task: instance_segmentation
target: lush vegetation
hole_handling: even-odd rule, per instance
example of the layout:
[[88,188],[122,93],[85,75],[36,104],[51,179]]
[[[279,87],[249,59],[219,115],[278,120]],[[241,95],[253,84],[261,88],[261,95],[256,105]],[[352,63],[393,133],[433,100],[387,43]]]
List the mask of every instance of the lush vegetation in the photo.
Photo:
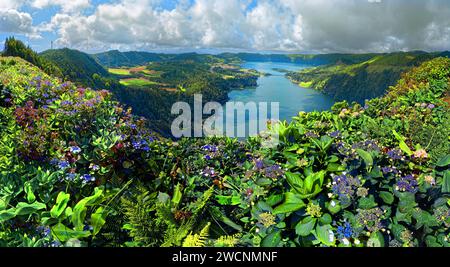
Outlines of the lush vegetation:
[[449,246],[450,206],[450,114],[449,109],[450,59],[436,58],[408,72],[386,96],[366,102],[364,106],[338,103],[328,112],[300,113],[291,124],[273,124],[270,130],[279,132],[280,144],[273,150],[263,145],[271,140],[253,138],[242,142],[226,138],[168,140],[159,138],[146,129],[144,121],[135,117],[111,98],[110,92],[85,89],[49,76],[34,66],[18,58],[0,58],[0,246],[7,246],[287,246],[291,247],[304,246]]
[[16,57],[20,57],[37,66],[41,69],[48,74],[53,75],[58,77],[62,77],[62,73],[58,66],[50,61],[40,56],[34,51],[29,47],[19,40],[17,40],[13,37],[11,37],[6,39],[4,46],[4,50],[2,54],[4,56]]
[[[62,77],[64,81],[72,81],[76,86],[100,89],[106,88],[112,92],[113,98],[133,108],[136,114],[148,118],[150,122],[147,126],[164,136],[169,136],[171,123],[174,118],[170,113],[172,104],[179,101],[192,102],[192,95],[196,93],[202,93],[206,101],[214,101],[225,102],[228,98],[228,92],[233,89],[256,85],[256,81],[260,74],[254,71],[245,70],[226,64],[224,59],[209,55],[190,54],[172,55],[161,55],[157,59],[155,54],[150,54],[142,52],[129,52],[123,53],[111,51],[103,54],[91,55],[72,49],[61,49],[49,50],[39,54],[26,47],[22,42],[9,38],[6,43],[11,45],[5,48],[5,54],[16,56],[20,57],[46,70],[45,66],[36,62],[46,62],[60,71],[55,76]],[[117,53],[128,58],[126,62],[117,60],[125,65],[107,70],[97,62],[104,60],[110,54],[114,55]],[[12,49],[8,47],[24,47],[19,49],[20,53],[10,53]],[[33,55],[38,61],[29,59],[28,54]],[[142,65],[134,65],[142,61]]]
[[350,63],[342,61],[338,61],[337,63],[303,70],[299,72],[290,72],[286,76],[302,87],[311,87],[322,91],[331,96],[338,101],[345,100],[351,102],[355,101],[363,104],[366,99],[370,99],[384,95],[386,93],[386,89],[395,84],[400,79],[401,74],[422,63],[435,57],[442,56],[446,54],[418,52],[409,52],[407,53],[398,53],[375,55],[364,61],[355,63]]
[[66,48],[64,49],[60,49],[48,50],[40,54],[41,57],[53,63],[61,69],[65,80],[69,80],[80,85],[96,88],[104,88],[117,87],[116,82],[110,77],[108,72],[92,57],[89,55],[79,51]]
[[213,56],[193,54],[177,55],[177,59],[160,62],[152,62],[144,66],[113,68],[109,69],[110,73],[125,87],[120,90],[115,90],[114,93],[120,101],[133,107],[136,113],[149,119],[151,128],[165,136],[170,136],[170,127],[175,116],[171,115],[171,108],[174,103],[180,101],[192,103],[194,94],[202,94],[204,101],[216,101],[222,103],[227,101],[230,90],[257,85],[257,80],[260,74],[255,71],[242,69],[234,65],[225,64],[223,60]]

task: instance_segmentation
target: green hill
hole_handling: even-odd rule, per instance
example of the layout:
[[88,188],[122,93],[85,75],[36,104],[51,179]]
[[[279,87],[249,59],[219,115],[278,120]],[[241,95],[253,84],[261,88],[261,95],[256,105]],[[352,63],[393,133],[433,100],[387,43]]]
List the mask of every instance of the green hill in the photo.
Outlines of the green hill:
[[355,64],[348,64],[341,62],[337,64],[322,66],[310,69],[306,69],[299,72],[293,72],[286,74],[293,82],[298,83],[303,87],[311,87],[322,91],[339,101],[346,100],[350,102],[355,101],[363,104],[366,99],[371,99],[377,97],[382,96],[390,86],[395,85],[400,78],[401,74],[420,64],[439,55],[422,52],[412,52],[404,53],[400,52],[398,53],[384,54],[373,57],[366,61]]
[[79,51],[66,48],[62,49],[48,50],[40,54],[40,56],[58,66],[61,70],[65,79],[87,86],[91,86],[97,88],[105,87],[105,83],[101,78],[107,78],[109,74],[94,58],[87,54]]
[[115,50],[106,52],[92,55],[92,57],[96,59],[103,66],[112,68],[117,67],[131,67],[148,64],[150,62],[157,62],[165,60],[171,57],[171,56],[163,54],[150,53],[146,52],[122,52]]
[[13,37],[11,37],[6,39],[4,46],[4,49],[2,53],[3,56],[18,57],[22,58],[34,65],[40,68],[48,74],[60,77],[62,77],[62,73],[60,69],[53,63],[45,58],[39,55],[29,47],[25,46],[25,44],[19,40],[17,40]]

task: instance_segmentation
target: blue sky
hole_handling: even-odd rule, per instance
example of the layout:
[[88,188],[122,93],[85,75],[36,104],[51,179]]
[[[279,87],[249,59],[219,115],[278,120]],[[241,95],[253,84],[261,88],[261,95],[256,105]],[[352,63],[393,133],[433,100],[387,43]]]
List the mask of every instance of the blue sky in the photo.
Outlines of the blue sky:
[[23,40],[35,50],[42,51],[50,48],[50,44],[53,40],[55,48],[67,47],[90,52],[102,51],[111,49],[156,51],[161,52],[202,51],[212,52],[225,51],[248,51],[294,53],[363,52],[383,52],[403,50],[418,50],[435,51],[450,50],[450,1],[444,0],[175,0],[0,0],[0,41],[12,35]]

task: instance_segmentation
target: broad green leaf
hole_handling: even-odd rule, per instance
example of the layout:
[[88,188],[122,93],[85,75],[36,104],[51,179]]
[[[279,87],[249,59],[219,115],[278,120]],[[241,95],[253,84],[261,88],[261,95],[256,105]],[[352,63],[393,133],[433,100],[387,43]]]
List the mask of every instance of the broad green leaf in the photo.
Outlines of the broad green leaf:
[[61,191],[58,195],[57,198],[56,203],[52,208],[50,212],[52,218],[57,218],[63,213],[66,208],[70,198],[70,194],[66,194],[66,193]]
[[267,198],[266,203],[270,206],[272,207],[281,203],[284,199],[284,195],[282,194],[277,194],[275,195],[271,195],[271,196]]
[[323,244],[327,246],[331,246],[335,244],[335,236],[330,225],[322,225],[324,226],[317,225],[315,232],[316,234],[316,238]]
[[386,204],[391,205],[394,201],[394,195],[392,193],[385,191],[381,191],[379,194],[380,197]]
[[288,172],[286,172],[286,179],[291,187],[295,190],[299,192],[302,190],[303,186],[303,181],[300,176],[300,174]]
[[103,207],[99,207],[94,214],[91,215],[91,222],[93,229],[93,234],[94,236],[98,234],[101,229],[106,222],[106,220],[107,212],[105,212]]
[[11,219],[15,217],[16,215],[15,209],[10,209],[6,210],[0,211],[0,222],[6,221]]
[[91,236],[90,232],[86,231],[81,231],[73,230],[61,223],[58,223],[58,224],[54,226],[51,228],[53,236],[57,238],[59,241],[64,242],[68,241],[70,239],[74,238],[79,239]]
[[173,203],[175,207],[177,207],[181,201],[182,198],[181,185],[178,183],[175,188],[174,191],[174,193],[172,199],[172,203]]
[[359,201],[358,208],[366,210],[371,209],[377,206],[377,204],[374,199],[374,196],[372,195],[369,196],[364,198],[361,198]]
[[439,161],[437,164],[438,167],[445,167],[449,165],[450,165],[450,155],[446,155],[445,157],[440,160]]
[[358,149],[356,150],[358,154],[363,160],[365,164],[367,171],[370,172],[373,166],[373,159],[370,153],[367,152],[361,149]]
[[332,216],[331,218],[330,214],[326,213],[324,214],[323,214],[321,218],[320,217],[319,222],[323,225],[331,224],[332,222]]
[[75,230],[80,231],[84,228],[84,222],[86,215],[87,210],[87,206],[89,206],[93,205],[97,203],[97,201],[102,200],[103,192],[103,190],[96,188],[96,191],[94,195],[83,199],[77,203],[73,209],[73,212],[71,217],[71,221],[74,225],[75,226]]
[[450,171],[448,170],[444,172],[442,187],[442,193],[450,193]]
[[306,206],[305,205],[305,204],[300,197],[296,194],[291,192],[287,192],[285,195],[285,199],[284,203],[275,208],[273,212],[274,215],[288,213],[297,211]]
[[308,216],[298,223],[295,228],[296,234],[300,236],[307,236],[311,233],[315,226],[317,221],[318,220],[309,216]]
[[335,214],[341,211],[341,207],[342,208],[339,201],[335,200],[331,200],[327,205],[328,210],[333,214]]
[[264,247],[272,247],[270,248],[278,247],[278,246],[281,241],[281,231],[279,230],[274,230],[274,231],[265,237],[261,242],[261,246]]
[[367,246],[370,247],[384,247],[384,239],[383,235],[379,232],[374,232],[372,234],[367,242]]
[[39,202],[35,202],[31,204],[21,202],[17,204],[16,209],[16,216],[19,216],[32,214],[39,210],[45,209],[46,207],[46,205],[42,203]]

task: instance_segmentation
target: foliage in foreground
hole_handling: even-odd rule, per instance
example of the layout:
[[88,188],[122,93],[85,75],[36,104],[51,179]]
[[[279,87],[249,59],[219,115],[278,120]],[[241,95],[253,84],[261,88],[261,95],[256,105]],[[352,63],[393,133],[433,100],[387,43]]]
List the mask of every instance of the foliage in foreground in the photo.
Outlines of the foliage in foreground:
[[291,124],[273,124],[272,131],[279,131],[281,142],[277,149],[267,149],[260,145],[270,140],[255,138],[242,142],[228,138],[186,139],[175,142],[158,138],[143,127],[144,123],[111,99],[108,91],[92,91],[58,81],[18,58],[0,58],[0,246],[278,246],[449,246],[450,204],[449,112],[447,102],[449,95],[450,59],[435,59],[408,73],[386,97],[368,101],[365,106],[337,103],[330,112],[300,113]]

